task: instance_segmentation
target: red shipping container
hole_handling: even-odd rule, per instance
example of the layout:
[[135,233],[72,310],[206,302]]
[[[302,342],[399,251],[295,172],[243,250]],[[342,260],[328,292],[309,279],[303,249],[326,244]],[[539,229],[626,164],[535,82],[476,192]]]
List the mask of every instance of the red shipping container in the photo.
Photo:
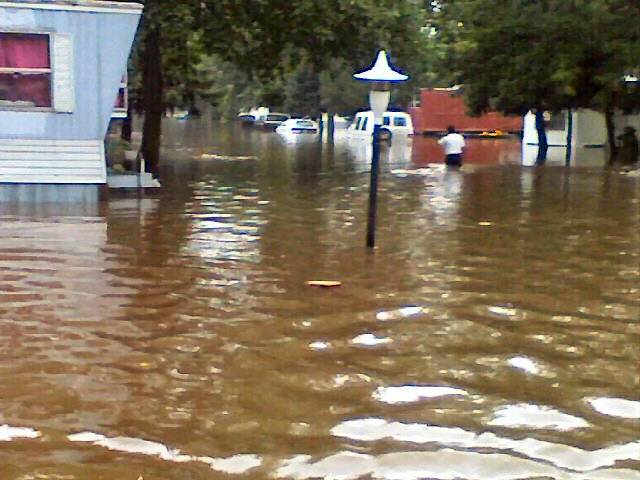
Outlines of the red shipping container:
[[412,107],[408,110],[412,118],[415,133],[444,132],[449,125],[453,125],[459,132],[477,133],[498,131],[515,133],[521,131],[523,127],[523,118],[518,116],[506,116],[493,111],[478,117],[468,116],[461,89],[453,89],[420,89],[421,107]]

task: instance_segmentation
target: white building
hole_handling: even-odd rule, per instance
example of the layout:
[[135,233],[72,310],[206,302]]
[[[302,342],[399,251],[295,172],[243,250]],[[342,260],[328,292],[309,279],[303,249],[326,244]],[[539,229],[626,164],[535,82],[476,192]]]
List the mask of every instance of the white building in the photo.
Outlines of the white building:
[[[573,122],[571,136],[569,140],[569,112],[565,111],[557,113],[545,114],[547,129],[547,139],[549,145],[547,163],[565,163],[567,143],[571,143],[572,151],[571,162],[575,160],[580,164],[604,164],[607,160],[607,129],[604,115],[592,110],[582,109],[571,112]],[[535,126],[535,114],[529,112],[524,118],[523,145],[523,165],[534,165],[538,151],[538,136]],[[624,127],[631,126],[640,132],[640,115],[627,115],[617,114],[615,118],[616,136],[622,133]]]

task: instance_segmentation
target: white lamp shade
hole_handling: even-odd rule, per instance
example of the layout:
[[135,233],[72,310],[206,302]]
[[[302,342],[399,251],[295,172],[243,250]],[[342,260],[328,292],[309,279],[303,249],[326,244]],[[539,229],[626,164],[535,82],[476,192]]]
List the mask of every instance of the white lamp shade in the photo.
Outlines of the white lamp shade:
[[371,109],[374,114],[375,124],[377,125],[381,125],[383,120],[384,113],[385,113],[389,104],[390,96],[390,91],[371,90],[369,94],[369,100]]
[[400,82],[408,80],[408,76],[399,72],[390,65],[386,51],[380,50],[374,63],[371,67],[366,70],[354,74],[354,78],[365,81],[376,82]]

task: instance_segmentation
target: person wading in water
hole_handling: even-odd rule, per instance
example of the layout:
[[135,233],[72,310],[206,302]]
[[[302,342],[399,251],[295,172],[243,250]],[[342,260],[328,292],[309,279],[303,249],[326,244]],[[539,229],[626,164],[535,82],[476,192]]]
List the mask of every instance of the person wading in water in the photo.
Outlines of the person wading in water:
[[438,143],[444,147],[446,157],[445,162],[448,167],[460,167],[462,164],[462,155],[465,144],[464,137],[455,130],[454,126],[451,125],[447,127],[447,135],[441,138]]

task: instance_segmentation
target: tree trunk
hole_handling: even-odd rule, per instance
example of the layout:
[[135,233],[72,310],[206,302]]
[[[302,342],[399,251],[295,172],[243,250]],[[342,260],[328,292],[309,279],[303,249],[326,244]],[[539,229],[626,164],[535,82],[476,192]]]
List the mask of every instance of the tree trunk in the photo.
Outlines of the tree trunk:
[[568,111],[567,128],[567,135],[566,139],[567,147],[566,145],[565,165],[569,166],[571,162],[572,153],[573,145],[573,112],[570,108]]
[[143,87],[143,99],[142,99],[144,115],[142,153],[145,160],[146,170],[156,175],[159,167],[162,118],[164,112],[163,93],[163,77],[160,44],[161,37],[159,26],[147,20],[147,29],[144,42]]
[[542,165],[546,163],[548,148],[548,142],[546,132],[546,128],[544,118],[544,110],[537,107],[535,115],[535,125],[538,136],[538,154],[536,160],[536,165]]
[[609,163],[611,164],[615,161],[618,156],[618,148],[616,143],[615,130],[614,112],[612,107],[608,106],[605,110],[605,118],[609,151]]
[[324,113],[320,112],[318,119],[319,137],[321,143],[322,143],[324,136],[325,125],[324,118]]
[[127,116],[123,119],[122,123],[121,132],[121,139],[130,143],[132,135],[132,121],[133,111],[130,102],[127,106]]

